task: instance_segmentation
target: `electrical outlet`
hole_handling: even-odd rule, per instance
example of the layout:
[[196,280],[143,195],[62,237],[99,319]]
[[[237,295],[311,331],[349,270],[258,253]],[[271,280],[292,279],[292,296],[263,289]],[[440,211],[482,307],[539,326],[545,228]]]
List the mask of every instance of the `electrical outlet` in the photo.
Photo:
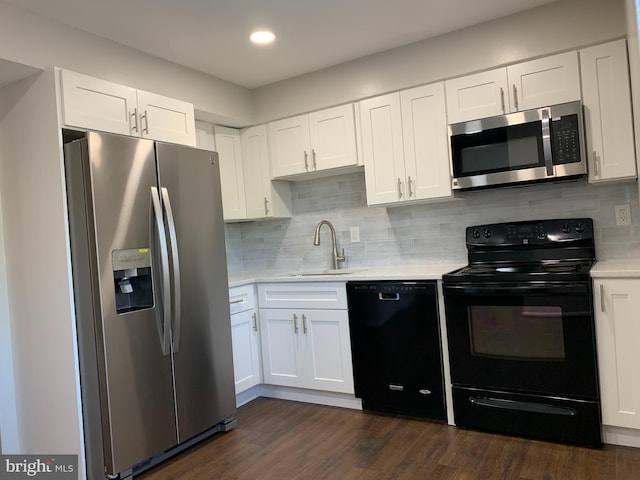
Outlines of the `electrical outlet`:
[[351,243],[359,243],[360,241],[360,236],[359,227],[355,226],[350,228],[350,237]]
[[631,225],[631,212],[629,203],[624,205],[615,205],[615,211],[616,225],[619,226]]

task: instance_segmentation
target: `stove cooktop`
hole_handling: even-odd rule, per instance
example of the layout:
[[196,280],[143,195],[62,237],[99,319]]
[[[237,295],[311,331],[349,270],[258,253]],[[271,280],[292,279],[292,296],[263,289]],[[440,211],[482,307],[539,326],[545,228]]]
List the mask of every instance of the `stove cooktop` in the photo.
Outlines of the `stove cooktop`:
[[516,281],[569,281],[588,280],[591,267],[595,261],[595,237],[592,219],[586,218],[527,221],[474,226],[466,228],[466,241],[469,265],[442,276],[445,282],[487,281],[503,282]]
[[572,281],[589,280],[589,273],[594,261],[555,261],[553,262],[521,263],[473,264],[448,273],[443,276],[443,281],[494,281],[498,282],[509,281],[533,281],[537,280],[552,281]]

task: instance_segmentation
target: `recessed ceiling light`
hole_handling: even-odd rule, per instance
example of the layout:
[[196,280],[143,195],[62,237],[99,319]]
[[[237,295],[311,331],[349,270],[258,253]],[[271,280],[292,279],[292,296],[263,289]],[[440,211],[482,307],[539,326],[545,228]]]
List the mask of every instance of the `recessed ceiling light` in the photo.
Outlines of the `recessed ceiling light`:
[[250,36],[251,42],[258,44],[267,44],[272,43],[275,39],[275,34],[270,31],[254,31]]

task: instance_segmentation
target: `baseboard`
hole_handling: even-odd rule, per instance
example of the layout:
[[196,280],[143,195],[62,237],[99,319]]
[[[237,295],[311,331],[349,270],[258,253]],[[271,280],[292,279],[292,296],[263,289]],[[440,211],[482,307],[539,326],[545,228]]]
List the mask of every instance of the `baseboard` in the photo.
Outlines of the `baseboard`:
[[640,448],[640,430],[618,427],[608,426],[604,425],[602,430],[603,436],[603,442],[608,444]]
[[360,410],[362,410],[362,401],[351,394],[347,394],[287,387],[259,384],[260,392],[258,396],[295,401]]

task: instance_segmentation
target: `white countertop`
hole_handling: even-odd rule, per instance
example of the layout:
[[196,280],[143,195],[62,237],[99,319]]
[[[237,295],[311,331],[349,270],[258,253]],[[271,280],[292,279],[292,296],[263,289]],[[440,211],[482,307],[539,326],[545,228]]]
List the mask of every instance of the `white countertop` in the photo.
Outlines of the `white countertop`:
[[349,268],[335,273],[314,269],[307,272],[264,272],[233,274],[229,274],[229,286],[234,287],[252,283],[295,282],[344,281],[408,280],[440,280],[443,274],[462,267],[465,264],[437,264],[435,265],[415,265],[368,267],[359,267]]
[[594,278],[611,278],[616,277],[621,278],[640,277],[640,259],[618,259],[614,260],[597,261],[590,271],[591,277]]

